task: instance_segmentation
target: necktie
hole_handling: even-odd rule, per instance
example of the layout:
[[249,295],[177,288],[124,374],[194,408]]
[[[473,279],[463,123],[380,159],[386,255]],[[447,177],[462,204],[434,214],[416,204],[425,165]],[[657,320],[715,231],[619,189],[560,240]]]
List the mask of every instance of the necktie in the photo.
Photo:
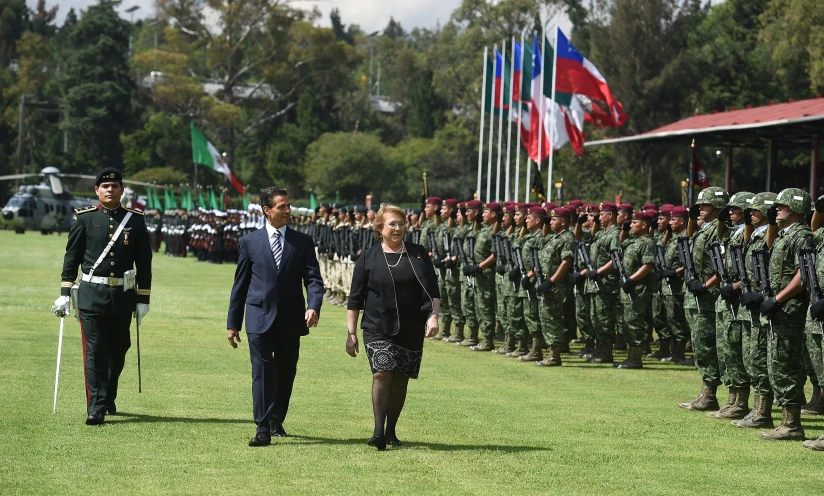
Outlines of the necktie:
[[281,258],[282,254],[281,233],[279,230],[276,230],[273,235],[271,239],[271,246],[276,267],[279,269],[280,267]]

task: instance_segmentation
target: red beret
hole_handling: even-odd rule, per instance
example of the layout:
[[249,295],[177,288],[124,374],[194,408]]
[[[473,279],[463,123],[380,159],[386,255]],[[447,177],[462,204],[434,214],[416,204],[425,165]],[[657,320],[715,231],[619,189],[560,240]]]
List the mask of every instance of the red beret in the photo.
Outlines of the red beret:
[[515,205],[518,203],[515,201],[511,201],[511,200],[509,201],[505,201],[503,204],[504,206]]
[[507,213],[515,213],[517,209],[515,205],[511,204],[504,206],[504,211]]
[[500,204],[496,202],[490,202],[486,204],[485,203],[484,209],[500,212],[502,209]]
[[572,199],[574,200],[570,200],[567,204],[567,206],[573,206],[576,208],[580,206],[585,203],[582,200],[578,199]]
[[622,203],[617,206],[617,210],[626,210],[632,212],[634,209],[633,205],[629,203]]
[[680,217],[687,218],[689,215],[689,211],[686,207],[680,206],[673,206],[669,212],[671,217]]
[[438,205],[442,204],[442,202],[441,198],[437,197],[430,197],[427,199],[427,203],[430,204],[434,205]]
[[533,214],[538,215],[542,217],[542,219],[545,214],[545,210],[540,207],[529,207],[529,214]]
[[457,206],[458,202],[457,200],[453,199],[447,199],[443,202],[444,204],[444,205],[452,207],[453,206]]
[[469,209],[471,209],[478,208],[482,206],[482,203],[478,200],[470,200],[465,203],[465,207]]
[[550,215],[552,217],[569,217],[573,214],[573,210],[569,208],[562,207],[558,207],[551,210]]
[[632,218],[635,220],[640,220],[646,222],[651,225],[656,216],[652,211],[640,211],[633,214]]
[[547,210],[551,210],[556,208],[558,207],[555,203],[551,202],[546,202],[544,203],[543,203],[542,207]]
[[600,206],[596,204],[591,204],[586,206],[586,212],[589,214],[598,214],[600,210]]
[[660,207],[659,215],[663,215],[667,216],[670,212],[674,205],[670,204],[665,204]]
[[657,206],[653,203],[648,203],[644,205],[643,204],[642,210],[652,210],[656,211],[658,210]]
[[617,207],[614,203],[608,202],[602,202],[599,207],[599,210],[602,211],[617,212]]
[[517,206],[517,210],[526,211],[528,212],[531,207],[532,206],[528,203],[518,203]]

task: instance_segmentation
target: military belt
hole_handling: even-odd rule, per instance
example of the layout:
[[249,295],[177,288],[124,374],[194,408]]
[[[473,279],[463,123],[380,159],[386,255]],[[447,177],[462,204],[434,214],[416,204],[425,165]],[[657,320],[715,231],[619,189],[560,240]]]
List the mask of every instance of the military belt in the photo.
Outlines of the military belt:
[[98,276],[93,276],[89,274],[82,274],[81,279],[83,281],[92,283],[97,284],[102,284],[111,287],[123,286],[124,282],[123,278],[108,277]]

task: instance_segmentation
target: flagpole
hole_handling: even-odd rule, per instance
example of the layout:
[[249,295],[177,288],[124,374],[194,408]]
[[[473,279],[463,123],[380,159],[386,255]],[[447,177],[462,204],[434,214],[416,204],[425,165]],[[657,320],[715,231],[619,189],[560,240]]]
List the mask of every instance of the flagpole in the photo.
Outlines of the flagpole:
[[[542,144],[544,132],[544,126],[543,119],[545,99],[543,95],[545,56],[546,54],[541,53],[541,67],[539,95],[537,95],[538,111],[538,123],[531,123],[531,130],[533,125],[537,125],[536,132],[539,132],[538,137],[538,143],[536,159],[538,170],[540,173],[542,158]],[[540,38],[537,36],[540,31],[536,30],[535,37],[540,40],[540,44],[537,47],[539,54],[543,48],[543,32]],[[532,95],[533,101],[535,101],[536,96]],[[531,184],[527,187],[531,187]]]
[[[494,123],[494,110],[490,117],[490,122],[488,140],[488,150],[487,173],[486,202],[490,202],[491,190],[492,164],[492,147]],[[493,90],[493,94],[491,98],[492,105],[490,106],[494,109],[494,88]],[[493,56],[497,51],[497,43],[494,46]],[[480,191],[478,200],[480,200]],[[493,64],[493,71],[494,69],[494,62]],[[497,57],[495,57],[496,61]]]
[[[513,199],[517,202],[519,195],[520,165],[521,128],[522,124],[521,113],[521,101],[516,102],[517,108],[517,122],[518,130],[516,134],[516,156],[515,189]],[[521,75],[521,88],[523,88],[523,68],[525,63],[524,56],[524,49],[525,33],[528,28],[524,28],[521,33],[521,65],[520,69]]]
[[194,166],[194,186],[196,190],[198,187],[198,165],[195,161]]
[[559,28],[556,23],[554,27],[553,60],[553,66],[551,84],[552,84],[551,95],[552,105],[550,109],[550,134],[548,172],[548,179],[547,194],[550,194],[552,190],[554,147],[553,145],[552,132],[555,128],[555,117],[556,85],[557,55],[558,33]]
[[510,164],[511,156],[512,126],[512,121],[514,106],[514,77],[515,69],[514,65],[515,49],[515,37],[511,36],[511,49],[513,61],[510,73],[510,83],[509,108],[507,122],[508,126],[507,139],[506,164],[505,171],[505,177],[504,200],[509,202],[510,198],[510,184],[511,168]]
[[505,59],[506,55],[505,44],[505,40],[502,40],[501,63],[501,93],[499,99],[499,107],[498,132],[496,176],[495,191],[495,201],[500,203],[500,195],[502,148],[502,138],[504,107],[505,79]]
[[487,83],[486,78],[488,59],[488,47],[484,47],[483,83],[482,88],[481,115],[479,130],[478,172],[477,177],[477,186],[476,190],[478,198],[480,198],[481,188],[482,165],[483,159],[484,129],[485,108],[486,90],[486,85]]

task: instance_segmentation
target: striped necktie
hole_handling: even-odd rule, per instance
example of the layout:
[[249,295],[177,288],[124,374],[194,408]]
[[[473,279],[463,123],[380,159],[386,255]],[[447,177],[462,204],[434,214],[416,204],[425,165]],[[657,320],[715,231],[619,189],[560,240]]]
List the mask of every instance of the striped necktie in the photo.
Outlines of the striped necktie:
[[280,264],[281,260],[282,252],[281,233],[280,230],[276,230],[270,240],[273,255],[275,264],[278,269],[280,268]]

